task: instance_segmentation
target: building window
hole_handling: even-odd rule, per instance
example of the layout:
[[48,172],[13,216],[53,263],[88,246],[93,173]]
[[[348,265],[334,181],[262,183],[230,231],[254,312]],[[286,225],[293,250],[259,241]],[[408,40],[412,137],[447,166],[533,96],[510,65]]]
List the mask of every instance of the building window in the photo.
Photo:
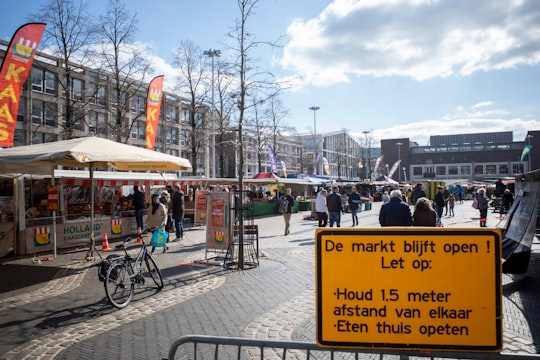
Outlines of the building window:
[[106,93],[106,87],[102,85],[98,85],[94,83],[90,83],[88,87],[89,87],[88,93],[90,97],[90,102],[98,105],[105,106],[107,102]]
[[523,174],[524,172],[524,164],[522,163],[514,163],[513,162],[512,167],[513,174]]
[[132,133],[131,137],[135,139],[144,140],[145,140],[145,135],[146,131],[145,126],[145,121],[142,121],[138,120],[133,122]]
[[26,108],[27,110],[26,104],[27,102],[25,97],[20,97],[19,104],[19,106],[17,116],[17,122],[25,122],[26,114]]
[[486,175],[493,175],[497,174],[497,166],[494,164],[490,164],[492,165],[486,165]]
[[422,176],[423,172],[422,171],[422,167],[418,167],[416,166],[414,167],[413,168],[413,176],[417,177],[418,175],[418,177]]
[[471,169],[470,165],[462,165],[460,169],[462,177],[463,176],[467,176],[471,175]]
[[507,164],[500,164],[499,167],[499,174],[507,174],[509,173],[509,169]]
[[14,146],[18,146],[27,145],[25,138],[25,131],[21,129],[15,129],[14,134]]
[[31,74],[32,84],[32,90],[38,92],[54,95],[56,94],[56,79],[54,73],[49,71],[36,68],[32,68]]
[[32,123],[34,124],[51,126],[56,127],[57,109],[56,104],[39,100],[32,100]]
[[167,154],[178,157],[179,155],[179,150],[177,149],[167,149],[166,152]]
[[180,118],[181,123],[189,124],[190,120],[190,111],[187,109],[182,109],[181,112],[181,120]]
[[39,132],[34,132],[32,135],[32,144],[36,144],[45,143],[55,142],[58,140],[58,136],[55,134]]
[[437,166],[436,169],[436,175],[441,176],[447,175],[446,174],[446,167],[444,166]]
[[[127,107],[127,93],[123,91],[121,92],[120,93],[120,104],[121,108],[126,109]],[[111,106],[116,109],[118,106],[117,92],[115,91],[113,91],[111,95]]]
[[448,167],[448,175],[458,175],[458,167],[453,165]]
[[132,97],[131,102],[131,108],[132,112],[139,114],[144,114],[146,110],[146,97],[137,95],[136,95]]
[[483,165],[475,165],[474,172],[475,175],[480,175],[484,174],[484,172]]
[[89,132],[93,132],[94,134],[98,134],[107,135],[107,130],[108,126],[107,121],[107,114],[93,111],[89,111],[89,119],[88,123],[89,127]]
[[82,101],[83,99],[83,81],[79,79],[76,79],[72,78],[71,81],[71,89],[70,93],[71,99],[76,100]]
[[177,108],[176,106],[171,104],[167,104],[165,109],[166,121],[169,121],[177,123],[178,121],[178,115]]
[[188,141],[190,132],[187,130],[181,130],[180,141],[180,145],[185,146],[190,142]]
[[178,128],[172,127],[166,127],[166,143],[169,144],[173,144],[177,145],[179,144],[178,135]]

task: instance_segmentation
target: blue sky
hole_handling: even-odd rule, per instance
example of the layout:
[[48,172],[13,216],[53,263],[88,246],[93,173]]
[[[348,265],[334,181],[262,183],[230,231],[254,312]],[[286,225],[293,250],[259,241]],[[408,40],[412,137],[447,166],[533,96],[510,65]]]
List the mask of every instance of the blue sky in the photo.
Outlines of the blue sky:
[[[535,0],[362,0],[261,0],[253,17],[248,20],[247,28],[258,40],[271,42],[283,36],[281,49],[258,48],[259,68],[272,72],[281,79],[297,78],[296,86],[286,92],[281,100],[289,112],[285,121],[302,133],[313,132],[313,113],[308,107],[315,105],[321,107],[316,113],[318,133],[347,129],[364,140],[363,131],[370,130],[374,145],[382,138],[408,137],[422,145],[427,145],[431,135],[503,131],[513,131],[515,141],[523,140],[527,130],[540,130],[540,2]],[[125,0],[130,10],[137,13],[139,31],[133,36],[136,41],[146,44],[157,74],[165,74],[165,86],[174,77],[173,52],[183,40],[188,40],[204,49],[222,49],[222,59],[227,57],[228,34],[240,14],[235,0]],[[48,1],[32,0],[2,6],[3,20],[0,24],[0,39],[9,40],[18,26],[33,20],[30,15]],[[97,16],[106,10],[107,0],[88,1],[91,12]]]

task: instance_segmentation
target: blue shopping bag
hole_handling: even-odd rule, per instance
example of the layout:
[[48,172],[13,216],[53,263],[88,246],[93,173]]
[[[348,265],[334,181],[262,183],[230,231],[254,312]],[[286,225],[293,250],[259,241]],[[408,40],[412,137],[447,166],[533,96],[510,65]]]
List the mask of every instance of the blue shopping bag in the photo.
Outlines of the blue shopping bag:
[[164,227],[160,227],[160,228],[154,231],[152,235],[152,237],[150,243],[151,246],[160,247],[165,247],[167,243],[169,234],[167,231],[165,231]]

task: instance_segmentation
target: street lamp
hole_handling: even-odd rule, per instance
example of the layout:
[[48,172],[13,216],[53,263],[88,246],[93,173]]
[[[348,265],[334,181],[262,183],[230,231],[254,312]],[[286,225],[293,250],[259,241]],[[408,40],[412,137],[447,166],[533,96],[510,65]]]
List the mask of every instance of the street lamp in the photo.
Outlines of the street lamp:
[[366,179],[371,180],[370,169],[370,143],[368,143],[368,135],[371,132],[366,130],[362,132],[365,136],[366,140],[366,144],[368,145],[368,156],[366,170],[365,168],[366,174]]
[[[318,142],[316,130],[316,111],[317,111],[321,108],[318,106],[312,106],[308,108],[313,111],[314,129],[314,136],[315,148],[314,161],[316,162],[317,160],[318,146]],[[317,162],[316,164],[315,162],[314,166],[317,166]],[[321,174],[323,173],[321,172],[320,172]]]
[[211,148],[212,156],[212,177],[216,179],[216,168],[215,145],[215,130],[214,107],[214,57],[218,57],[221,55],[221,51],[216,49],[210,49],[203,52],[203,55],[210,57],[212,60],[212,82],[211,87],[212,97],[211,101],[212,101],[211,117],[212,127],[212,150]]
[[[400,148],[403,144],[402,142],[398,142],[394,145],[397,145],[398,149],[398,161],[402,160],[401,159],[400,154]],[[399,166],[398,167],[398,181],[401,181],[401,170]]]

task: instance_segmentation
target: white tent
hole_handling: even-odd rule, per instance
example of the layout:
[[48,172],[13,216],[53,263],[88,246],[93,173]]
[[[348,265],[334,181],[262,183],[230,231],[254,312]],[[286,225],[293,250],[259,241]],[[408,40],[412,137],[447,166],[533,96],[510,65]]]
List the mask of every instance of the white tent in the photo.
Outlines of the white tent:
[[[102,168],[107,169],[111,167],[117,170],[145,171],[150,170],[191,170],[191,163],[186,159],[97,137],[85,137],[75,139],[3,149],[0,149],[0,173],[21,174],[25,173],[38,174],[48,174],[54,177],[54,170],[56,166],[80,167],[88,168],[91,187],[91,243],[87,259],[93,258],[93,252],[95,247],[94,230],[94,186],[93,173],[95,168]],[[56,237],[54,232],[55,252],[56,256]]]

